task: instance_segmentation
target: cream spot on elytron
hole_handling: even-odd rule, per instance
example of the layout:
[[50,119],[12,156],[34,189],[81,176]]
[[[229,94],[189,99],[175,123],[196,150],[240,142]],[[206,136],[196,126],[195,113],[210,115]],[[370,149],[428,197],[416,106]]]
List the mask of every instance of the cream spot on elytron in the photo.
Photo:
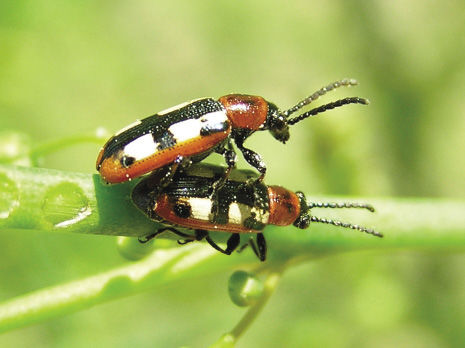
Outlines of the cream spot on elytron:
[[218,123],[227,121],[227,117],[225,111],[220,110],[215,112],[209,113],[205,115],[198,119],[190,119],[180,122],[176,123],[172,125],[168,128],[173,135],[177,142],[182,142],[190,140],[200,136],[200,132],[203,127],[208,127],[210,124],[217,127]]
[[264,224],[267,224],[269,220],[269,212],[265,212],[261,211],[254,207],[251,207],[247,205],[234,202],[230,204],[228,213],[229,221],[232,224],[243,225],[245,220],[250,217],[252,217],[256,220]]
[[210,215],[212,207],[212,203],[210,199],[206,198],[201,198],[189,197],[188,202],[191,207],[191,217],[199,220],[208,221],[210,220]]
[[146,134],[134,140],[127,144],[124,148],[124,153],[126,156],[135,158],[135,160],[140,160],[150,156],[154,154],[157,150],[157,144],[158,143],[154,142],[152,134]]

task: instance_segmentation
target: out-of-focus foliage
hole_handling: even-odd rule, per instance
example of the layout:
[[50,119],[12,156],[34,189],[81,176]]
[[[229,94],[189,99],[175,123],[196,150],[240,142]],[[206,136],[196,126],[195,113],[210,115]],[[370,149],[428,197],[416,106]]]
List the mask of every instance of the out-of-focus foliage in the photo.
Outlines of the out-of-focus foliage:
[[[113,132],[137,119],[190,99],[236,92],[262,95],[284,109],[331,81],[346,77],[358,78],[360,87],[339,90],[325,97],[325,102],[346,96],[368,97],[371,106],[348,106],[300,123],[291,130],[291,140],[284,146],[265,133],[255,135],[247,143],[263,155],[268,166],[267,182],[318,194],[385,196],[463,197],[465,193],[465,136],[465,101],[465,3],[458,1],[443,3],[431,1],[376,2],[354,1],[313,2],[305,1],[215,1],[61,2],[57,1],[0,1],[0,129],[26,133],[33,145],[63,137],[86,133],[102,126]],[[465,341],[465,278],[462,255],[402,253],[392,254],[352,253],[294,268],[284,275],[282,283],[259,319],[241,340],[242,346],[459,346]],[[206,346],[237,323],[243,311],[231,304],[227,294],[228,273],[212,279],[205,279],[103,305],[86,311],[0,336],[0,346],[83,346],[90,343],[101,346]],[[4,300],[40,288],[89,275],[128,261],[119,258],[114,237],[0,231],[0,300]],[[98,145],[80,145],[46,158],[41,166],[93,173]]]

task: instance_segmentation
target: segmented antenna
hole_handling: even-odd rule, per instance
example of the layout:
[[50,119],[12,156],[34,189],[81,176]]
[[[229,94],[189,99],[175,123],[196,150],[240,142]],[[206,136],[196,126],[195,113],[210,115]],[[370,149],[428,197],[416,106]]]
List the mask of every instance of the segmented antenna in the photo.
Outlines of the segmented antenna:
[[356,97],[350,97],[341,99],[315,108],[287,121],[288,125],[292,125],[301,121],[311,116],[314,116],[318,114],[326,111],[332,109],[348,104],[362,104],[366,105],[370,103],[367,99]]
[[335,203],[329,202],[331,203],[319,202],[308,202],[307,205],[309,209],[314,208],[360,208],[369,210],[371,212],[375,212],[375,208],[372,205],[364,203],[347,202],[341,203]]
[[343,79],[332,83],[322,88],[289,109],[282,112],[283,116],[287,117],[293,113],[314,101],[328,92],[342,86],[353,86],[359,83],[354,79]]
[[336,220],[329,219],[316,217],[315,216],[311,216],[310,218],[312,222],[316,222],[328,224],[356,230],[379,237],[383,237],[384,236],[380,233],[372,229],[365,228],[365,227],[349,223],[346,223]]

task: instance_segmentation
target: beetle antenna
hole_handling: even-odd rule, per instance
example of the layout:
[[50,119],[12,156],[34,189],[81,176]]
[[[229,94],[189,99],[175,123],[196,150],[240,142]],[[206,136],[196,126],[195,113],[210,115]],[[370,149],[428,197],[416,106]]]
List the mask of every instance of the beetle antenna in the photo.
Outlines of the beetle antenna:
[[313,202],[307,202],[307,205],[309,209],[314,208],[360,208],[369,210],[371,212],[375,212],[375,208],[372,205],[364,203],[347,202],[341,203],[333,203]]
[[360,231],[369,234],[379,237],[383,237],[384,236],[380,233],[372,229],[365,228],[365,227],[349,223],[346,223],[336,220],[329,219],[316,217],[311,215],[310,220],[313,222],[323,223],[341,227],[348,228]]
[[370,103],[367,99],[356,97],[350,97],[341,99],[315,108],[287,121],[288,125],[292,125],[301,121],[311,116],[314,116],[320,113],[348,104],[362,104],[366,105]]
[[343,80],[336,81],[322,88],[306,98],[294,106],[289,109],[282,112],[281,114],[286,117],[287,117],[293,113],[307,105],[316,100],[328,92],[342,86],[353,86],[359,83],[354,79],[341,79]]

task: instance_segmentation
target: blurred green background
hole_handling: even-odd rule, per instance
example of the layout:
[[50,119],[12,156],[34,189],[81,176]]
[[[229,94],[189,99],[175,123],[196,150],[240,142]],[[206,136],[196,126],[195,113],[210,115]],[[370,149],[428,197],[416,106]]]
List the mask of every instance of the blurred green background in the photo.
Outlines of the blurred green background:
[[[405,196],[461,198],[465,197],[465,19],[465,1],[328,1],[86,1],[72,2],[0,1],[0,130],[14,130],[28,135],[33,145],[94,131],[99,126],[113,132],[138,119],[187,100],[205,96],[217,97],[233,92],[261,95],[285,109],[328,83],[346,77],[356,78],[361,86],[332,92],[324,101],[350,96],[369,97],[371,106],[348,106],[303,122],[291,130],[291,140],[284,146],[265,133],[255,135],[246,143],[263,155],[268,167],[267,181],[317,195],[349,195],[366,197]],[[465,276],[463,255],[401,251],[393,253],[366,252],[345,254],[290,269],[261,316],[239,342],[240,347],[360,346],[365,347],[456,347],[465,345]],[[244,313],[227,299],[227,273],[185,283],[106,304],[0,336],[0,346],[52,346],[81,347],[87,345],[115,347],[138,346],[206,346],[233,327]],[[0,301],[38,289],[89,275],[127,262],[117,254],[114,237],[0,231]],[[46,158],[42,166],[92,174],[99,145],[87,144],[69,148]],[[240,166],[247,167],[240,155]]]

